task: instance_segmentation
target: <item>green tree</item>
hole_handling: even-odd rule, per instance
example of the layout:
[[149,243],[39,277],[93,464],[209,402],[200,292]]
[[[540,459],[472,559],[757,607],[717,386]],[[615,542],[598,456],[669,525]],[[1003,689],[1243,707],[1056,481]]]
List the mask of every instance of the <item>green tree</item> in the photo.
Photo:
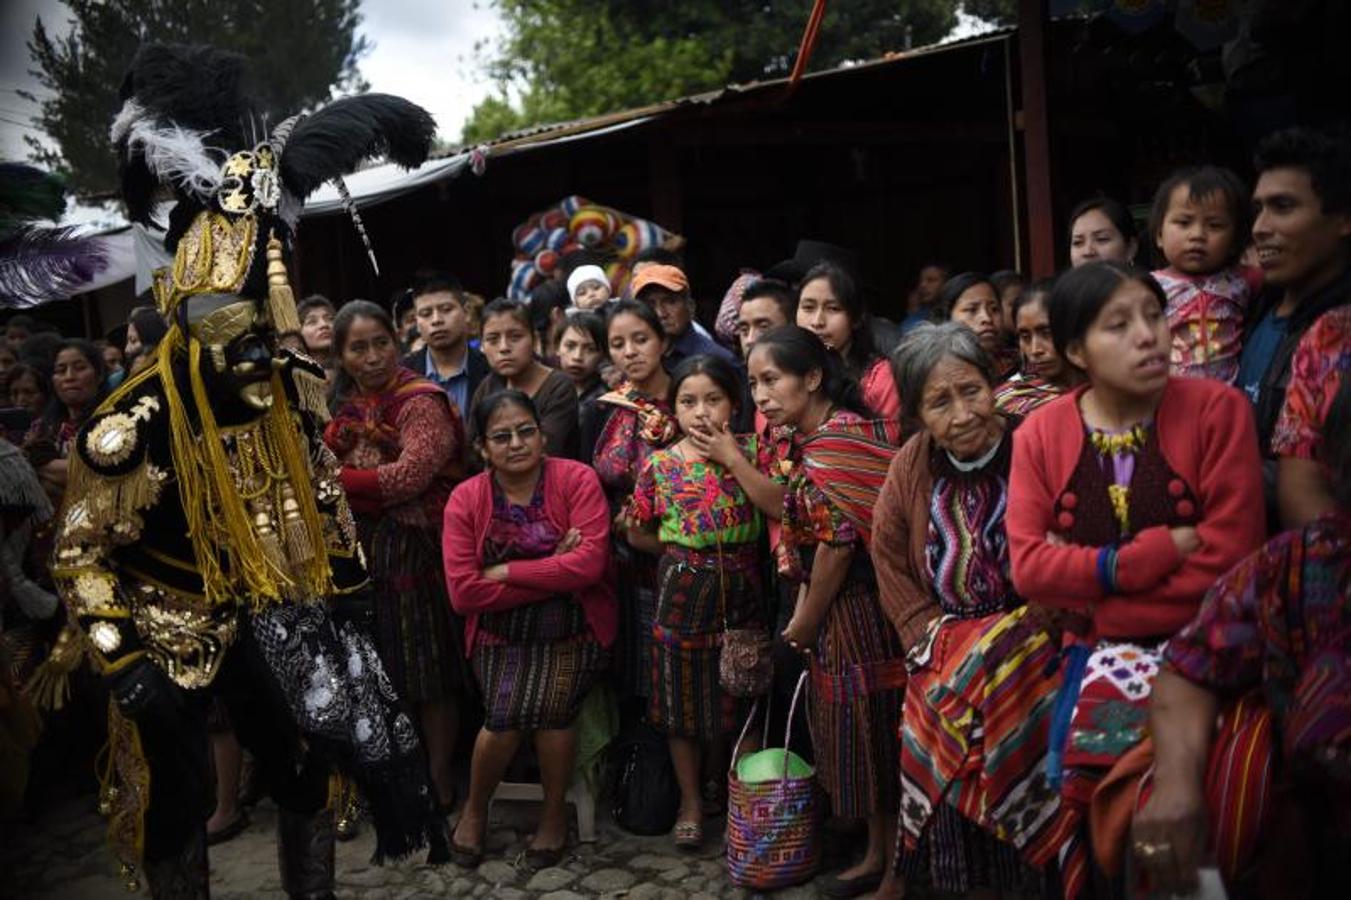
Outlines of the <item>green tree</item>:
[[57,144],[54,150],[33,137],[25,137],[32,161],[63,173],[76,194],[100,194],[116,189],[116,162],[107,131],[121,104],[117,94],[127,68],[142,42],[209,43],[248,56],[260,93],[259,101],[272,120],[329,99],[335,89],[343,92],[365,89],[356,64],[369,45],[357,32],[359,0],[64,0],[71,14],[72,29],[66,38],[54,39],[40,18],[27,45],[36,79],[53,94],[40,102],[40,112],[33,120]]
[[[498,93],[476,106],[461,135],[466,145],[524,126],[594,115],[712,89],[725,84],[780,77],[790,73],[813,0],[493,0],[506,25],[506,35],[483,63],[500,88]],[[818,70],[940,40],[955,25],[958,0],[853,0],[829,5],[809,67]]]

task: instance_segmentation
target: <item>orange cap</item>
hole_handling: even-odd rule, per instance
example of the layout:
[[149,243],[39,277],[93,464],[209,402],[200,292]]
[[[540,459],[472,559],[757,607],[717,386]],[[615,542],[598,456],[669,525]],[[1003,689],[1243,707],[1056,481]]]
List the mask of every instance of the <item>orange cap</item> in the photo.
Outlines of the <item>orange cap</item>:
[[645,287],[656,284],[676,293],[688,291],[689,284],[685,274],[680,268],[670,265],[659,264],[645,266],[633,276],[631,291],[633,296],[637,297]]

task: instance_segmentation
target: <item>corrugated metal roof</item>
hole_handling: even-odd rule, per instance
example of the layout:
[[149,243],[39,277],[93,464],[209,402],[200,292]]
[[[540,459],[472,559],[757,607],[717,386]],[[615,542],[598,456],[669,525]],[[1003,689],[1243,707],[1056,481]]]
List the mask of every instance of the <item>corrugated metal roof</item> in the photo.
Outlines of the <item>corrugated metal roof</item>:
[[[486,147],[489,158],[529,147],[538,147],[563,139],[610,132],[616,127],[662,116],[683,108],[714,105],[728,100],[772,92],[787,86],[789,79],[785,77],[742,84],[732,84],[713,90],[638,107],[565,122],[543,124],[511,132],[474,147],[456,147],[432,154],[435,159],[465,154],[479,147]],[[887,54],[880,58],[858,63],[845,63],[831,69],[806,74],[802,81],[816,81],[897,64],[925,56],[1002,40],[1016,32],[1016,26],[1007,26],[957,40]]]

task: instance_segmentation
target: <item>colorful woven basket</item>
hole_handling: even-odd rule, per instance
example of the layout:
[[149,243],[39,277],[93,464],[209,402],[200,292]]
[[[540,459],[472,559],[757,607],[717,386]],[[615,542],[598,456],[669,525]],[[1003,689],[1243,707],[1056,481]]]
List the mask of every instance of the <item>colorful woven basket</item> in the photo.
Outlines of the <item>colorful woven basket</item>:
[[[733,764],[728,777],[728,815],[726,841],[727,867],[731,881],[739,887],[758,891],[778,889],[807,881],[817,872],[821,856],[820,833],[821,808],[813,770],[803,777],[791,777],[788,772],[788,751],[783,754],[783,774],[781,778],[761,783],[746,783],[737,778],[735,763],[740,746],[756,713],[754,704],[732,754]],[[798,682],[791,704],[784,744],[786,749],[793,719],[807,676],[805,670]]]

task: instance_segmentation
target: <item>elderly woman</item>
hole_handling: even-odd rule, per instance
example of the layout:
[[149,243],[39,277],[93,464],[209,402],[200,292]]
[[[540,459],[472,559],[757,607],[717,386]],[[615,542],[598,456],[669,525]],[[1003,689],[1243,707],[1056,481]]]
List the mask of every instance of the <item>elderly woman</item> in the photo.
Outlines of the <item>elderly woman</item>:
[[[892,356],[907,415],[923,425],[894,458],[875,508],[872,551],[883,607],[908,651],[909,676],[903,708],[901,846],[897,868],[878,896],[896,896],[895,873],[945,892],[966,893],[978,889],[1015,890],[1035,886],[1036,875],[1021,862],[1014,845],[994,839],[995,817],[984,815],[1039,781],[1041,755],[1017,752],[1030,737],[1045,742],[1048,704],[1056,685],[1043,671],[1058,647],[1026,609],[1013,587],[1004,519],[1017,420],[995,409],[993,365],[974,331],[957,323],[919,325],[907,335]],[[1004,654],[986,657],[994,646],[1021,649],[1025,664],[1000,668]],[[973,681],[1003,698],[996,707],[968,689]],[[959,784],[958,764],[991,760]],[[967,753],[951,756],[952,741],[961,742]]]
[[605,665],[606,651],[616,634],[616,607],[606,576],[609,554],[609,511],[600,482],[590,466],[545,455],[542,420],[531,399],[520,391],[509,390],[490,395],[475,407],[477,442],[488,470],[458,486],[445,510],[442,553],[450,597],[456,611],[466,616],[466,643],[485,705],[485,721],[473,751],[470,794],[452,840],[452,857],[459,865],[474,866],[481,860],[490,799],[526,732],[533,732],[544,792],[544,810],[527,855],[535,869],[558,864],[568,835],[564,796],[573,772],[577,741],[573,725],[579,706]]
[[334,351],[343,367],[334,394],[335,413],[323,437],[342,463],[341,478],[353,509],[379,600],[375,609],[375,626],[381,658],[401,699],[417,712],[427,749],[432,779],[443,809],[454,801],[450,765],[457,725],[463,661],[451,621],[440,564],[440,532],[444,503],[462,471],[463,427],[444,391],[428,380],[399,365],[399,347],[392,318],[380,307],[365,300],[347,303],[334,320]]

